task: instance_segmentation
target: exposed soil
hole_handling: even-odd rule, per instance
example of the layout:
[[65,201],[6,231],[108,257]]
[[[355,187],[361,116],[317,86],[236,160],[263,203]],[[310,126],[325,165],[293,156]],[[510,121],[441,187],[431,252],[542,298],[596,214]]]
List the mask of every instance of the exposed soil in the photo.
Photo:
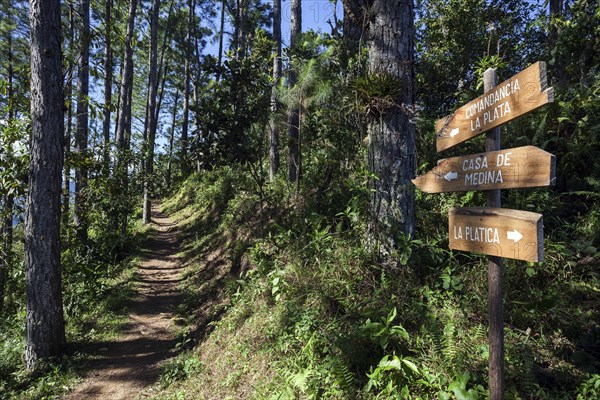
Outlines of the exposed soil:
[[171,219],[159,211],[157,204],[152,205],[152,222],[156,225],[157,232],[147,243],[145,252],[136,278],[139,283],[138,295],[130,309],[129,322],[122,336],[113,342],[103,344],[95,350],[99,358],[92,361],[82,383],[64,398],[71,400],[78,399],[129,400],[135,398],[144,388],[155,383],[159,375],[162,363],[174,355],[174,333],[172,328],[175,315],[175,310],[180,301],[178,286],[183,268],[181,262],[176,256],[178,252],[177,231]]

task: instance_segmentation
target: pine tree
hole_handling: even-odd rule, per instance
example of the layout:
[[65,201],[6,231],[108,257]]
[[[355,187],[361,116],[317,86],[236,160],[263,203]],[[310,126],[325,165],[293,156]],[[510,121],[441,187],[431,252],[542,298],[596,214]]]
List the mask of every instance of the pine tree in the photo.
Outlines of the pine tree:
[[27,368],[33,371],[41,359],[60,355],[66,345],[62,302],[60,264],[60,202],[63,159],[64,122],[63,117],[63,85],[61,39],[60,4],[59,0],[46,0],[30,2],[31,58],[30,64],[31,84],[31,131],[29,185],[27,200],[25,233],[26,269],[26,342],[25,359]]
[[[365,27],[365,35],[369,56],[369,75],[374,83],[393,89],[391,104],[380,104],[371,117],[369,128],[369,137],[368,160],[370,170],[376,178],[371,180],[372,194],[370,203],[371,219],[369,224],[370,240],[385,256],[397,248],[396,241],[399,233],[410,235],[414,232],[415,216],[414,210],[415,202],[414,189],[410,181],[416,174],[415,128],[410,113],[414,106],[414,36],[413,1],[376,0],[368,3],[361,0],[344,0],[346,12],[351,15],[360,27],[363,21],[369,21]],[[363,12],[368,9],[370,14],[367,18]]]

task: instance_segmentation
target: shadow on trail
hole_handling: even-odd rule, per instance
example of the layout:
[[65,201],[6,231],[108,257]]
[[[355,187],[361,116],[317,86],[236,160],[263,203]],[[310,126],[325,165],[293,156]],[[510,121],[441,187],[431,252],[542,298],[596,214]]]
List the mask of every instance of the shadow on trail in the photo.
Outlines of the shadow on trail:
[[211,333],[215,326],[214,322],[221,319],[231,302],[231,290],[235,290],[238,280],[245,270],[249,267],[249,263],[241,258],[248,248],[248,238],[255,234],[253,227],[249,227],[244,224],[225,226],[222,219],[226,207],[214,206],[181,222],[179,226],[181,230],[179,236],[182,243],[181,254],[184,264],[188,268],[183,285],[183,298],[182,306],[179,310],[181,316],[186,319],[191,326],[190,333],[192,340],[188,345],[193,346],[201,342]]
[[157,228],[146,242],[146,250],[142,252],[142,262],[134,275],[137,288],[137,296],[128,302],[129,316],[121,337],[114,341],[87,343],[73,346],[74,350],[89,355],[92,359],[84,369],[85,380],[66,399],[94,399],[113,400],[134,398],[139,391],[156,382],[162,370],[162,366],[166,360],[176,355],[176,341],[174,337],[175,314],[182,297],[178,287],[182,279],[183,266],[177,256],[178,250],[177,233],[172,222],[153,205],[153,222]]

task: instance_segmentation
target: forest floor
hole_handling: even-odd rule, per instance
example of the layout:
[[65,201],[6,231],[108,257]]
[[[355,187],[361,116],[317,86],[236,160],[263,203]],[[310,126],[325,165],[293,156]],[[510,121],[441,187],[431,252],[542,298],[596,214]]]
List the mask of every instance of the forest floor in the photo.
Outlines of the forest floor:
[[138,293],[130,307],[129,320],[121,337],[112,342],[94,343],[92,351],[95,357],[88,365],[82,382],[64,398],[68,400],[83,399],[95,399],[114,400],[135,398],[144,388],[155,383],[159,376],[164,362],[175,355],[174,323],[176,315],[176,309],[182,298],[178,288],[183,269],[182,263],[177,255],[179,251],[177,239],[178,232],[175,225],[169,217],[160,212],[157,204],[152,205],[152,221],[156,231],[145,245],[141,263],[136,275]]

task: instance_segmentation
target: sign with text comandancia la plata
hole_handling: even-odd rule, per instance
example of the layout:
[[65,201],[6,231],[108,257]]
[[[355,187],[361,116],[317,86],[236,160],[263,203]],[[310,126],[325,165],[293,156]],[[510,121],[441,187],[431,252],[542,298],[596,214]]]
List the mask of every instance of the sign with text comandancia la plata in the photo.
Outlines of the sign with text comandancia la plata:
[[449,249],[460,250],[507,258],[541,263],[544,259],[543,232],[542,215],[537,213],[502,208],[480,207],[472,207],[468,208],[454,208],[449,211]]
[[436,147],[438,152],[454,146],[491,129],[502,125],[516,118],[526,114],[548,103],[553,101],[553,88],[547,86],[546,66],[545,62],[537,62],[514,76],[461,107],[453,114],[441,119],[436,122]]
[[480,190],[507,189],[548,186],[555,184],[555,156],[534,146],[521,147],[449,158],[440,161],[438,165],[426,173],[415,178],[412,182],[422,191],[428,193],[435,193]]

